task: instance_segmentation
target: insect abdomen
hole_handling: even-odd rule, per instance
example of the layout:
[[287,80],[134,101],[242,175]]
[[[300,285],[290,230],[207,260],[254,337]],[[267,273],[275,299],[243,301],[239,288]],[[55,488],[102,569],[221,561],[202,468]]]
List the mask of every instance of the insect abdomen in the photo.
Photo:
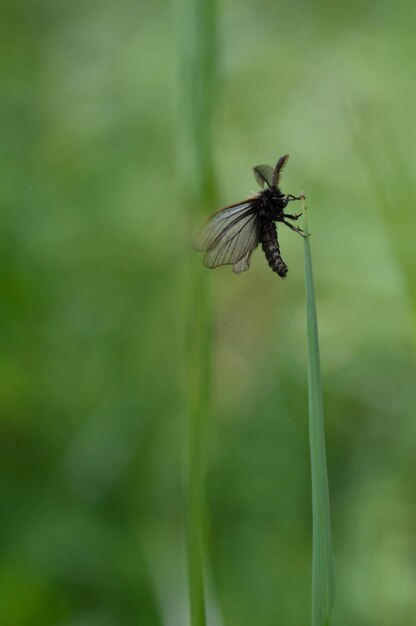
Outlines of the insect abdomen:
[[283,261],[280,254],[280,250],[277,237],[277,231],[274,222],[268,219],[263,218],[260,233],[260,239],[262,247],[269,265],[273,271],[283,278],[287,275],[288,269],[286,265]]

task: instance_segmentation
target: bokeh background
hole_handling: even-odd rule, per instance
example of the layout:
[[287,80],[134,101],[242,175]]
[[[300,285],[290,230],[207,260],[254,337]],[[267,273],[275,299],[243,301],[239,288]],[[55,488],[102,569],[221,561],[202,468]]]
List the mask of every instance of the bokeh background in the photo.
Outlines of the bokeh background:
[[[178,154],[184,120],[178,123],[186,94],[176,60],[187,35],[187,20],[177,19],[179,7],[165,2],[4,0],[1,25],[0,255],[1,259],[0,440],[1,529],[0,540],[0,622],[2,626],[185,626],[188,622],[184,510],[184,476],[188,379],[186,368],[192,292],[189,286],[189,206],[184,206]],[[273,163],[286,151],[291,155],[281,187],[287,192],[305,191],[308,198],[320,332],[337,589],[332,623],[365,626],[416,625],[416,399],[415,110],[416,6],[413,0],[316,1],[219,0],[217,5],[216,82],[213,100],[212,139],[218,206],[237,201],[257,188],[250,168],[257,163]],[[302,239],[281,228],[281,248],[290,273],[284,282],[269,270],[260,251],[256,251],[250,271],[236,277],[228,267],[209,273],[193,254],[212,287],[214,380],[212,417],[206,426],[207,544],[210,624],[217,626],[297,625],[309,622],[311,532]],[[195,224],[202,220],[195,205]]]

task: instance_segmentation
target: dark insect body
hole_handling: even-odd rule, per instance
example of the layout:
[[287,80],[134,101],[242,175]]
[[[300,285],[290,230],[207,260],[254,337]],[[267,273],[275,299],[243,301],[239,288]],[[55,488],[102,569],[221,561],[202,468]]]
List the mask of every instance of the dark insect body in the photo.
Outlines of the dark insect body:
[[286,195],[282,193],[278,185],[282,171],[290,155],[281,156],[274,168],[264,165],[254,167],[254,171],[257,181],[264,190],[244,201],[227,207],[217,212],[210,218],[202,231],[197,238],[195,244],[196,250],[205,251],[204,263],[207,267],[212,268],[228,264],[233,265],[234,273],[241,273],[249,268],[251,255],[260,242],[270,268],[282,278],[286,276],[288,269],[281,256],[277,233],[276,222],[281,222],[303,236],[303,231],[286,220],[297,220],[301,214],[283,213],[289,202],[300,199],[290,194]]

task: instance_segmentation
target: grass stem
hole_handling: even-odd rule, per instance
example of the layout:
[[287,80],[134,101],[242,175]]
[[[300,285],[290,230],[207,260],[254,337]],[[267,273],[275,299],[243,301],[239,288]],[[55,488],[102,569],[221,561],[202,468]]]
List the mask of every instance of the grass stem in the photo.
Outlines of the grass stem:
[[310,239],[307,220],[305,201],[303,196],[302,203],[302,211],[304,219],[304,228],[306,236],[304,241],[305,280],[308,357],[309,430],[310,440],[310,447],[312,490],[312,511],[313,533],[312,566],[312,626],[329,626],[334,594],[334,577],[333,556],[326,457],[324,427],[324,419],[317,318],[313,277]]
[[[182,202],[186,209],[190,235],[196,223],[201,224],[203,216],[211,212],[216,205],[216,188],[212,155],[212,133],[217,64],[216,27],[216,0],[178,0],[178,33],[177,44],[179,52],[178,81],[178,159],[182,184]],[[190,619],[191,626],[207,626],[204,574],[206,567],[206,527],[204,443],[206,439],[206,428],[211,409],[212,332],[212,313],[209,275],[201,265],[200,259],[189,249],[189,272],[187,309],[188,323],[188,341],[187,352],[188,370],[187,381],[188,409],[186,498],[187,504],[187,517],[186,522]]]

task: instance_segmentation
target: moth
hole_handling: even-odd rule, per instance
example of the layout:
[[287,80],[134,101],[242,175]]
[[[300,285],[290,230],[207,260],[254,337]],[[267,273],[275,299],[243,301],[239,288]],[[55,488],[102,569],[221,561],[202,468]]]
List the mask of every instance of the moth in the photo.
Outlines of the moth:
[[262,190],[253,196],[241,202],[226,207],[213,214],[195,240],[195,249],[205,252],[204,263],[208,268],[215,268],[224,265],[233,265],[233,271],[238,274],[245,271],[249,268],[252,253],[260,243],[269,265],[273,271],[283,278],[287,275],[288,269],[281,256],[277,233],[276,222],[281,222],[296,232],[304,236],[303,230],[291,224],[288,220],[296,221],[302,213],[295,214],[285,213],[284,210],[291,201],[299,200],[302,196],[295,196],[291,194],[283,194],[279,187],[282,172],[290,156],[286,154],[279,158],[275,167],[264,165],[259,165],[253,168],[256,179]]

